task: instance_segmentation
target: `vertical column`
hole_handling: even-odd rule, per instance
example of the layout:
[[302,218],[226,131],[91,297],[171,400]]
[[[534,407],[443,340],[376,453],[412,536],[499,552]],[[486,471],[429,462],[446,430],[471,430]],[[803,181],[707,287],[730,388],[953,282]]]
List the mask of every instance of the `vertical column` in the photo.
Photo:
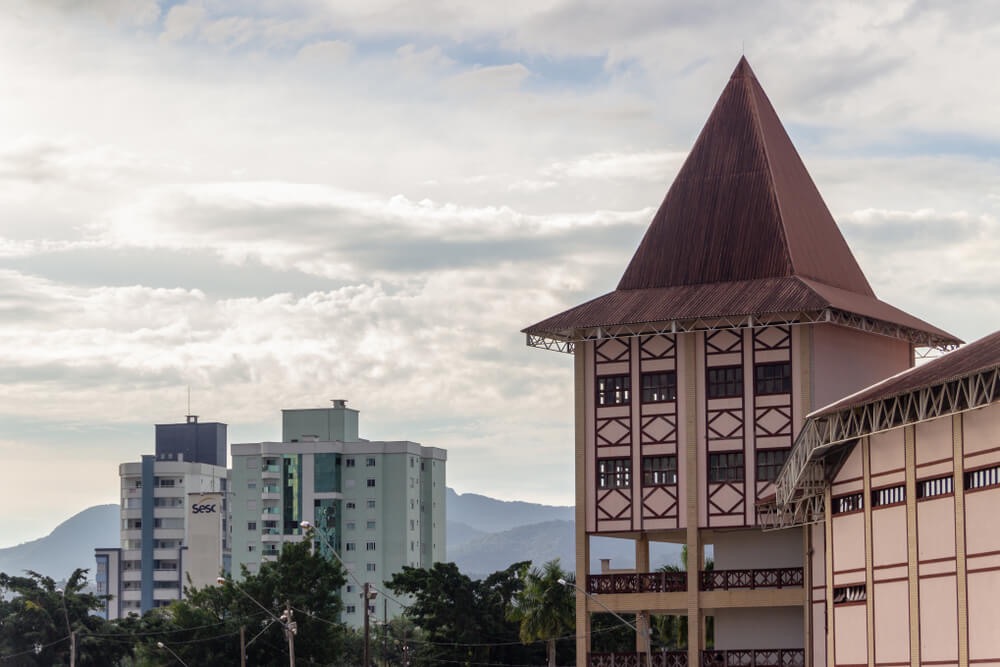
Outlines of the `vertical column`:
[[826,639],[826,655],[825,664],[829,667],[835,667],[835,642],[834,638],[835,626],[835,619],[833,603],[833,574],[834,570],[833,557],[834,550],[833,541],[832,510],[832,487],[827,485],[824,492],[825,570],[825,598],[826,620],[824,631]]
[[[586,344],[578,343],[575,350],[574,359],[575,449],[575,518],[576,574],[578,584],[586,589],[589,570],[589,541],[587,535],[586,508],[587,494],[586,475],[587,466],[586,455]],[[590,648],[590,618],[587,607],[587,598],[579,589],[576,593],[576,653],[577,667],[586,667]]]
[[904,426],[904,453],[906,510],[909,607],[909,650],[911,667],[920,667],[919,584],[917,530],[917,506],[915,440],[915,426]]
[[141,600],[140,605],[141,613],[145,613],[154,607],[154,567],[155,483],[155,457],[151,455],[142,455],[141,460],[142,497],[141,520],[141,575],[140,590]]
[[688,666],[700,666],[700,653],[704,641],[699,596],[699,587],[702,548],[699,531],[699,503],[700,483],[698,463],[698,415],[699,403],[697,399],[697,351],[700,334],[678,335],[677,344],[683,343],[683,349],[678,349],[678,358],[683,354],[684,368],[685,413],[683,417],[685,425],[685,467],[686,489],[686,541],[688,554],[687,575],[688,657]]
[[968,644],[968,602],[965,517],[964,500],[964,441],[963,414],[952,415],[953,467],[953,491],[955,511],[956,585],[958,616],[958,651],[959,667],[969,667]]
[[[649,646],[650,613],[649,610],[643,610],[636,613],[636,626],[641,631],[636,638],[636,651],[642,653],[646,652]],[[650,572],[649,555],[649,543],[648,538],[643,534],[635,540],[635,569],[637,573]]]
[[807,524],[802,527],[803,575],[803,581],[805,596],[805,602],[803,606],[804,652],[804,667],[813,667],[813,646],[812,642],[813,630],[813,617],[812,554],[811,526]]
[[873,585],[873,549],[872,526],[871,488],[870,438],[866,436],[860,439],[860,444],[862,449],[863,495],[865,550],[866,604],[867,648],[868,667],[874,667],[875,663]]

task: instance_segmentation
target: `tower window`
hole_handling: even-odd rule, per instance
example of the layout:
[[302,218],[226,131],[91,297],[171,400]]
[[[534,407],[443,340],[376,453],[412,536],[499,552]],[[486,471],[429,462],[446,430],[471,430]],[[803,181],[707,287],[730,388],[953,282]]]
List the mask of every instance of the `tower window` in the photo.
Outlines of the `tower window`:
[[663,371],[665,372],[646,373],[642,374],[641,378],[642,382],[642,402],[646,403],[655,402],[663,402],[676,400],[677,385],[676,371]]
[[725,452],[721,453],[709,454],[709,482],[717,483],[722,482],[742,482],[744,479],[744,456],[743,452]]
[[754,369],[755,379],[755,391],[756,395],[785,394],[791,392],[791,362],[757,364]]
[[775,481],[788,456],[790,450],[786,449],[779,449],[777,450],[759,450],[756,454],[756,475],[757,481]]
[[735,365],[733,366],[707,368],[707,397],[711,399],[720,398],[742,397],[743,389],[743,366]]
[[599,459],[597,463],[598,465],[598,488],[602,489],[627,488],[631,488],[631,460],[627,458],[620,458],[616,459]]
[[677,481],[677,459],[676,455],[668,455],[664,456],[658,456],[644,457],[642,461],[643,465],[643,486],[657,486],[676,485]]
[[630,377],[626,374],[621,375],[597,376],[597,405],[602,406],[625,405],[630,403]]

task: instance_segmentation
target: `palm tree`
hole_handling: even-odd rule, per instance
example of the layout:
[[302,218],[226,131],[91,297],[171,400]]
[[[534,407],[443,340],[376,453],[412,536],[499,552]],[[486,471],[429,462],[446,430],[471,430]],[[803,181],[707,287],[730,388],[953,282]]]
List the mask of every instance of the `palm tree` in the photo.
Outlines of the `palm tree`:
[[546,642],[547,662],[549,667],[556,667],[556,639],[574,633],[575,623],[575,596],[570,587],[560,583],[561,579],[568,582],[574,581],[574,576],[562,570],[559,564],[559,559],[555,559],[544,564],[541,569],[533,568],[524,575],[524,588],[515,596],[508,618],[520,624],[519,636],[521,641],[526,644],[541,640]]
[[[687,647],[688,624],[687,616],[672,616],[662,615],[655,617],[653,623],[660,643],[671,649],[683,649]],[[687,570],[688,555],[687,544],[682,546],[680,565],[665,565],[658,569],[662,572],[683,572]],[[714,643],[714,617],[708,616],[705,624],[706,646],[710,648]],[[704,571],[710,571],[714,569],[713,559],[707,558],[704,563]]]

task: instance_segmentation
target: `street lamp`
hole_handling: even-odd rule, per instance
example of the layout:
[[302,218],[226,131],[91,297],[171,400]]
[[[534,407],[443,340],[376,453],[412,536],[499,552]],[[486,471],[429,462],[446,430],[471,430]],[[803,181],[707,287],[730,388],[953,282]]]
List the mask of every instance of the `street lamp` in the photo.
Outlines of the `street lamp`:
[[646,640],[645,643],[646,647],[647,665],[652,666],[651,652],[652,632],[652,628],[648,627],[645,631],[640,630],[636,625],[630,622],[613,610],[608,607],[594,595],[583,588],[579,587],[575,582],[570,582],[562,578],[557,580],[560,585],[572,587],[611,614],[622,623],[629,627],[639,635],[645,635]]
[[70,667],[75,667],[76,647],[76,640],[75,633],[71,628],[66,601],[66,597],[64,589],[55,589],[60,594],[66,626],[70,641]]
[[182,660],[179,655],[168,646],[161,641],[158,641],[156,645],[160,649],[168,651],[173,657],[185,667],[189,666]]
[[[279,616],[276,615],[233,580],[222,577],[218,577],[216,582],[220,585],[230,583],[242,594],[249,599],[283,627],[288,643],[290,667],[294,667],[295,663],[294,638],[297,633],[297,623],[293,620],[294,612],[291,608],[290,603],[286,600],[284,612]],[[245,658],[245,646],[240,650],[244,653],[241,657],[241,660]]]

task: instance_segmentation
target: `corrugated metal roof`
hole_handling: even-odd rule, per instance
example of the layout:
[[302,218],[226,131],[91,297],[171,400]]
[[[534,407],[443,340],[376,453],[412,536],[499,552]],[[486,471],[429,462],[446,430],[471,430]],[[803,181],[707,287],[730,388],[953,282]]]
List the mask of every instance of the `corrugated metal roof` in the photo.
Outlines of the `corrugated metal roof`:
[[831,307],[912,329],[938,344],[959,343],[955,337],[877,299],[745,58],[741,58],[614,292],[568,310],[525,329],[525,333],[570,338],[569,330],[687,319],[809,311]]
[[1000,367],[1000,330],[922,365],[907,370],[860,391],[823,408],[810,415],[810,418],[816,418],[905,394],[922,389],[940,385],[984,371]]

